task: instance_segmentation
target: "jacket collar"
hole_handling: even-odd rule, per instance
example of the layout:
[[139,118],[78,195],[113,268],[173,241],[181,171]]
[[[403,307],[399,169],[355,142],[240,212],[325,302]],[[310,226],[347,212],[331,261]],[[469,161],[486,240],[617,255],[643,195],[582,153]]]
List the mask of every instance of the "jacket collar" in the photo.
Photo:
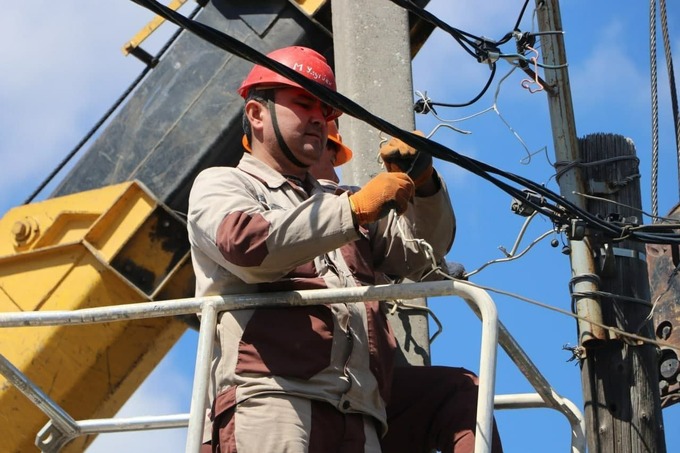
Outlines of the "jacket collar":
[[[286,177],[263,162],[248,153],[245,152],[237,167],[241,170],[256,178],[265,184],[270,189],[277,189],[287,183],[291,185],[293,188],[298,189],[297,185],[290,183]],[[322,190],[318,182],[307,172],[305,181],[312,188],[312,192],[316,192]]]

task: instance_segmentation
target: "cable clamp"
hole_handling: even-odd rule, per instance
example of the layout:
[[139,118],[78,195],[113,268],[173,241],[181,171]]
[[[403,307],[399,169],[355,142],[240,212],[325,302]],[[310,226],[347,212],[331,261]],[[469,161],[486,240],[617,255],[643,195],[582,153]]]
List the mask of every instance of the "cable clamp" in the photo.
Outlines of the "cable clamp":
[[530,48],[536,48],[536,36],[528,31],[523,33],[516,29],[512,34],[516,41],[516,45],[517,53],[522,55]]
[[[512,212],[516,214],[524,217],[528,217],[533,214],[536,210],[531,203],[540,206],[544,205],[544,199],[537,193],[527,189],[522,190],[524,194],[524,199],[513,198],[510,207]],[[527,201],[532,202],[527,204]]]
[[570,240],[580,241],[584,239],[586,232],[586,222],[582,219],[576,218],[570,219],[569,230],[566,232]]
[[500,57],[501,53],[498,47],[495,42],[482,37],[481,41],[477,41],[475,48],[475,52],[478,63],[486,63],[490,65],[496,62]]

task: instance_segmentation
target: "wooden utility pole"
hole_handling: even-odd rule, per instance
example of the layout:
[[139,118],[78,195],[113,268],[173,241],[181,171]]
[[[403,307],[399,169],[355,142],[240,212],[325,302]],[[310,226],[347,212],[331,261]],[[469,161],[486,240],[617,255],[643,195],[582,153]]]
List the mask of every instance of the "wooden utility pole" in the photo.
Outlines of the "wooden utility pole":
[[[662,453],[666,451],[660,399],[657,352],[656,346],[610,334],[608,339],[588,349],[582,364],[582,379],[586,418],[589,446],[590,452],[649,452]],[[626,240],[619,242],[592,240],[599,245],[597,253],[603,323],[648,338],[654,338],[651,316],[650,294],[644,243]],[[616,202],[615,204],[599,199],[589,199],[587,206],[589,212],[623,225],[636,226],[640,218],[641,201],[638,164],[634,144],[623,136],[610,134],[593,134],[579,141],[585,171],[589,184],[589,194]]]
[[[613,337],[607,330],[583,320],[578,320],[579,341],[588,444],[590,453],[647,452],[666,452],[659,398],[658,381],[653,346],[626,343],[625,339]],[[649,291],[641,244],[604,243],[591,231],[583,229],[576,223],[569,228],[572,273],[571,286],[574,309],[579,316],[594,322],[635,331],[649,336],[648,325],[642,323],[650,307],[617,298],[602,297],[600,291],[649,301]],[[543,63],[559,69],[544,69],[551,118],[561,194],[567,199],[583,209],[602,209],[607,213],[623,212],[610,205],[596,206],[578,194],[586,194],[595,189],[626,180],[638,171],[627,167],[634,159],[629,150],[623,160],[604,161],[584,174],[581,170],[592,152],[587,138],[580,147],[576,134],[558,0],[536,0],[540,31],[549,34],[541,36]],[[634,194],[627,194],[623,201],[637,208],[641,206],[638,182],[636,200]],[[603,147],[603,152],[612,153],[612,147]],[[606,158],[602,154],[593,158],[599,161]],[[624,152],[617,148],[615,153]]]
[[[415,126],[408,14],[404,9],[387,0],[332,0],[332,18],[334,42],[335,70],[339,91],[376,115],[406,130],[413,130]],[[353,159],[341,168],[343,184],[362,185],[383,170],[378,160],[378,153],[381,140],[385,138],[379,131],[365,123],[344,114],[340,119],[340,129],[343,139],[354,151]],[[420,310],[403,310],[391,317],[391,323],[400,346],[402,356],[397,359],[399,364],[421,365],[430,363],[427,314]],[[420,299],[409,303],[424,306],[427,301]]]

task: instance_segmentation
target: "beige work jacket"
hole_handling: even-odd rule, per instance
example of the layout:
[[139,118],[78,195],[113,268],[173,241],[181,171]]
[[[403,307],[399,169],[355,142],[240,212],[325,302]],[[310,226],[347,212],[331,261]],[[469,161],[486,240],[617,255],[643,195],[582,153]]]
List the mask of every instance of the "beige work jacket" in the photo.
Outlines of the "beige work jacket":
[[[392,214],[367,228],[354,226],[347,190],[343,189],[330,193],[309,175],[301,188],[249,154],[245,154],[237,168],[216,167],[203,170],[195,180],[189,199],[188,228],[198,296],[322,288],[335,288],[384,283],[384,275],[417,279],[431,268],[431,260],[412,239],[423,238],[432,246],[437,260],[449,250],[455,231],[455,218],[444,183],[435,195],[424,198],[416,197],[402,217]],[[385,427],[385,403],[389,394],[395,339],[378,301],[367,303],[243,310],[222,313],[218,324],[211,390],[214,412],[220,412],[252,396],[269,393],[288,393],[328,402],[342,412],[359,412],[372,416]]]

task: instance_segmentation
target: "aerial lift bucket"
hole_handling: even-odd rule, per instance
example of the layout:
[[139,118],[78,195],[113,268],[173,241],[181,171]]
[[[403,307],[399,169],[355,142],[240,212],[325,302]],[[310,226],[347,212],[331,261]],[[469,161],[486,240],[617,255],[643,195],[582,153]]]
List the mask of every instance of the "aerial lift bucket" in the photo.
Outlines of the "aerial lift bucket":
[[[0,221],[0,311],[68,310],[193,296],[193,280],[185,222],[179,216],[157,201],[145,187],[136,181],[124,183],[17,207],[9,211]],[[112,417],[171,348],[187,328],[187,324],[178,318],[168,317],[81,326],[46,326],[29,329],[5,327],[0,333],[0,352],[76,419]],[[4,452],[36,452],[35,435],[48,420],[47,416],[0,375],[0,434]],[[74,440],[64,451],[82,451],[93,439],[87,437]]]

